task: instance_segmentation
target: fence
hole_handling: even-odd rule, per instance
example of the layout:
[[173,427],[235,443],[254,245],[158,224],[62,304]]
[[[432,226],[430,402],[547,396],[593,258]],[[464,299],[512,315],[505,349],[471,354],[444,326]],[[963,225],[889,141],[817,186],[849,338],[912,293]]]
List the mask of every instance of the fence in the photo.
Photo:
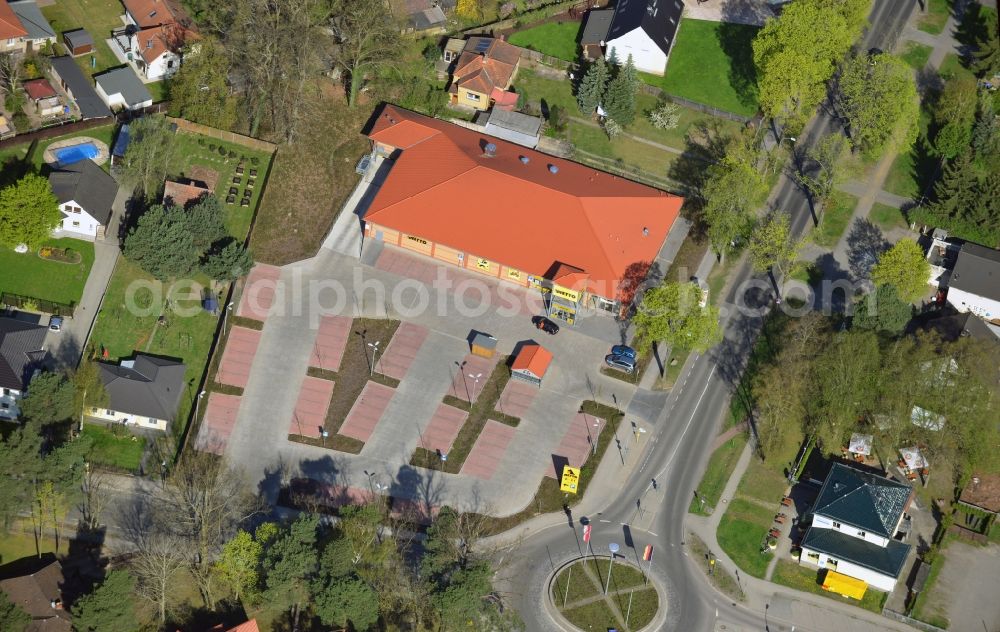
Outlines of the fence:
[[65,304],[7,292],[3,292],[0,296],[0,302],[4,305],[26,310],[27,311],[37,311],[50,314],[62,316],[72,316],[75,308],[75,304]]
[[910,625],[926,632],[946,632],[945,629],[935,626],[902,614],[884,607],[882,615],[893,620]]
[[26,133],[16,135],[0,142],[0,149],[20,144],[43,140],[107,125],[114,123],[114,118],[110,117],[96,119],[73,122],[69,122],[40,129]]
[[528,60],[545,65],[562,69],[567,69],[573,64],[565,60],[543,54],[537,51],[522,48],[520,58],[523,60]]
[[262,151],[273,154],[277,148],[276,144],[195,123],[180,118],[166,117],[168,121],[177,125],[179,129],[189,132],[198,134],[250,148],[255,150]]
[[680,105],[706,113],[717,117],[724,118],[745,124],[751,121],[753,117],[747,117],[723,110],[668,93],[657,87],[643,83],[639,83],[639,90],[644,93],[657,97],[663,96]]

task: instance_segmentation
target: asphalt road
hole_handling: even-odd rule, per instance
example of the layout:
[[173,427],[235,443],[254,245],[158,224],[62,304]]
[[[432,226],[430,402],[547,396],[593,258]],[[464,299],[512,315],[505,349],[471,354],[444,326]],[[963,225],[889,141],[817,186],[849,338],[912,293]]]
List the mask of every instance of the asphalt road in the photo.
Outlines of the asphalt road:
[[[599,515],[586,516],[593,526],[592,541],[596,550],[606,555],[608,542],[623,544],[621,552],[634,561],[638,561],[646,544],[654,545],[653,571],[667,590],[667,613],[654,629],[691,632],[718,629],[779,630],[796,623],[796,629],[805,630],[801,622],[765,620],[765,615],[732,604],[710,586],[703,574],[683,552],[684,520],[692,494],[701,479],[713,440],[761,324],[760,314],[734,309],[734,305],[767,301],[770,293],[767,283],[744,264],[735,271],[736,280],[723,308],[724,342],[707,354],[694,358],[668,398],[657,420],[645,459]],[[530,630],[560,629],[547,611],[545,581],[554,568],[587,550],[579,539],[581,516],[574,516],[574,530],[568,523],[534,532],[508,553],[510,561],[500,581]],[[888,50],[915,6],[915,0],[875,0],[868,31],[859,45],[860,51],[876,47]],[[771,196],[775,206],[791,214],[794,234],[802,235],[814,221],[807,197],[791,179],[783,175]],[[841,124],[824,109],[797,146],[807,146],[832,131],[842,131]],[[745,300],[741,288],[752,279],[761,288]],[[654,491],[651,480],[658,481]]]

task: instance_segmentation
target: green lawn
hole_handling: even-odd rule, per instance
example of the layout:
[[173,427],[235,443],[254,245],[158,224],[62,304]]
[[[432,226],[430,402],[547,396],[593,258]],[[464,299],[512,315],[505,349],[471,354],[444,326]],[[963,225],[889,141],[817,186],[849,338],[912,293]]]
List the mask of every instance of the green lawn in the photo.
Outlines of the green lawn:
[[550,22],[512,34],[509,39],[511,44],[532,50],[570,62],[576,59],[578,50],[577,37],[581,27],[579,22],[573,21],[569,22]]
[[955,76],[964,77],[975,80],[975,74],[964,66],[960,57],[955,53],[948,53],[944,58],[940,66],[938,71],[942,78],[946,80],[951,77]]
[[924,68],[928,62],[932,51],[932,47],[922,44],[916,42],[910,41],[906,45],[900,55],[903,60],[915,70],[920,70]]
[[619,166],[628,169],[637,169],[659,178],[666,178],[671,165],[679,156],[629,137],[621,136],[613,140],[609,139],[601,128],[573,121],[569,125],[568,137],[575,147],[583,151],[615,161],[620,161]]
[[138,472],[146,443],[146,439],[132,434],[124,429],[119,430],[92,423],[86,423],[83,427],[83,435],[94,441],[88,458],[95,463],[130,472]]
[[883,185],[883,189],[894,194],[915,199],[923,194],[922,189],[937,169],[938,165],[938,158],[930,151],[927,139],[928,130],[931,122],[931,116],[926,106],[922,106],[918,123],[918,137],[912,148],[905,152],[899,153],[892,165]]
[[756,577],[762,578],[773,554],[768,551],[761,553],[761,547],[776,512],[741,499],[734,499],[730,504],[718,527],[717,538],[719,544],[729,557],[744,571]]
[[11,249],[0,248],[0,292],[9,292],[39,299],[68,304],[78,302],[82,295],[83,289],[94,260],[94,248],[92,243],[75,239],[49,239],[43,245],[59,248],[70,248],[81,255],[81,262],[77,264],[65,263],[41,259],[36,251],[18,255]]
[[[112,30],[124,27],[121,17],[124,13],[122,5],[115,0],[55,0],[55,4],[41,7],[41,11],[57,34],[78,28],[85,28],[95,41],[96,67],[91,67],[91,54],[83,55],[75,59],[88,76],[122,65],[114,55],[105,40],[109,38]],[[64,51],[61,35],[58,39],[60,52]]]
[[951,0],[924,0],[929,3],[927,12],[918,18],[918,29],[925,32],[936,35],[943,31],[950,14]]
[[858,201],[856,197],[840,191],[835,191],[825,206],[822,215],[819,227],[813,231],[813,240],[817,245],[827,248],[833,248],[846,230]]
[[796,446],[794,453],[788,454],[777,453],[769,455],[766,463],[762,463],[759,458],[752,458],[737,490],[737,495],[744,498],[756,500],[769,505],[773,504],[774,513],[778,512],[781,501],[789,484],[780,469],[783,462],[795,457],[798,451]]
[[838,594],[823,589],[819,579],[819,571],[814,568],[798,564],[784,559],[778,561],[772,577],[772,582],[798,590],[827,597],[839,602],[860,607],[880,615],[888,593],[869,588],[860,601],[848,598]]
[[888,231],[897,228],[906,228],[908,226],[901,210],[895,207],[875,202],[869,214],[869,219],[884,231]]
[[752,116],[757,112],[756,78],[752,58],[751,42],[759,28],[754,26],[689,19],[685,18],[682,22],[663,77],[640,73],[642,80],[651,85],[658,86],[666,92],[727,111],[746,116]]
[[[41,538],[36,547],[36,539],[32,533],[30,524],[26,523],[22,525],[13,527],[10,532],[0,537],[0,564],[6,564],[23,558],[36,556],[39,552],[44,553],[56,552],[54,539],[48,536]],[[64,554],[68,553],[69,542],[68,538],[64,537],[60,540],[59,553]],[[21,528],[25,532],[20,532]]]
[[154,104],[169,99],[169,83],[165,80],[155,82],[146,84],[145,85],[153,98]]
[[729,479],[743,450],[746,443],[745,437],[741,434],[727,441],[712,453],[707,468],[697,489],[699,495],[704,501],[704,511],[702,503],[698,498],[693,497],[688,512],[700,515],[710,515],[710,511],[717,506],[723,490]]

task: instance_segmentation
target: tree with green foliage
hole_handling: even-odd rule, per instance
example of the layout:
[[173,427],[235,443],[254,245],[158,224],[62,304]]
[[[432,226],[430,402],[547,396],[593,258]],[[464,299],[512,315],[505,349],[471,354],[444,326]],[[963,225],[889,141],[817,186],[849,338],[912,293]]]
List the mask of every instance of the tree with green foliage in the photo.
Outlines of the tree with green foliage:
[[675,348],[703,352],[721,341],[722,333],[719,323],[719,308],[710,305],[700,306],[701,288],[690,282],[667,282],[644,293],[632,322],[636,330],[635,344],[644,349],[655,342],[665,342]]
[[609,118],[613,119],[622,126],[626,127],[634,121],[636,110],[635,97],[639,82],[631,53],[624,64],[615,69],[613,77],[608,84],[603,100],[603,108]]
[[945,164],[941,178],[935,183],[932,203],[916,207],[909,212],[913,220],[932,226],[946,228],[952,235],[987,245],[992,247],[1000,243],[1000,198],[997,194],[1000,189],[1000,170],[993,166],[990,172],[983,177],[978,176],[972,151],[968,150]]
[[878,286],[875,291],[867,294],[858,302],[852,320],[852,325],[860,329],[866,329],[897,336],[902,332],[913,316],[913,306],[899,298],[898,292],[894,286],[890,284]]
[[130,122],[130,140],[122,162],[122,177],[125,182],[138,188],[148,201],[156,198],[168,173],[176,152],[175,133],[167,119],[159,116],[145,116]]
[[808,434],[815,436],[823,446],[840,446],[856,428],[857,420],[874,409],[880,388],[881,352],[877,338],[872,331],[850,331],[835,335],[816,357],[812,367],[812,396],[809,401]]
[[35,480],[40,476],[42,469],[42,460],[41,455],[42,439],[36,423],[30,421],[12,432],[6,439],[0,442],[0,475],[2,479],[0,486],[0,518],[4,532],[8,531],[15,520],[32,506],[35,496]]
[[373,629],[379,618],[378,596],[367,583],[355,577],[342,577],[329,582],[320,589],[314,590],[312,604],[314,610],[324,624],[359,630]]
[[664,99],[659,101],[655,107],[649,111],[647,115],[651,124],[657,129],[665,130],[677,128],[680,118],[680,109],[676,104],[668,100]]
[[972,133],[972,145],[977,156],[982,160],[995,159],[1000,156],[1000,118],[995,114],[993,93],[983,89],[979,94],[976,118]]
[[89,358],[85,357],[71,377],[74,391],[73,409],[75,418],[82,424],[84,416],[88,407],[100,408],[104,407],[109,403],[110,399],[104,384],[100,376],[100,369],[96,362]]
[[937,129],[934,139],[934,146],[938,154],[947,159],[952,159],[967,150],[972,138],[972,129],[975,122],[978,101],[976,80],[959,74],[947,80],[934,108],[934,118]]
[[291,610],[293,621],[297,622],[301,613],[302,607],[310,602],[309,586],[318,571],[317,531],[319,524],[319,516],[303,513],[292,523],[280,531],[276,538],[265,547],[263,567],[265,571],[265,597],[272,606],[282,610]]
[[613,140],[621,135],[622,131],[622,127],[614,118],[606,117],[602,123],[602,127],[609,139]]
[[468,568],[455,571],[450,577],[447,585],[434,593],[433,600],[441,618],[442,630],[458,630],[481,627],[476,623],[480,621],[487,602],[485,598],[492,592],[491,578],[492,570],[487,562],[476,562]]
[[567,115],[565,110],[562,106],[554,104],[549,109],[549,115],[547,121],[550,128],[556,132],[560,133],[564,132],[567,126]]
[[808,192],[817,205],[825,205],[836,186],[843,178],[843,170],[840,165],[846,151],[846,142],[843,135],[838,132],[829,134],[810,146],[805,153],[805,160],[801,170],[796,175],[796,179]]
[[253,265],[252,257],[246,248],[236,240],[230,240],[223,245],[215,247],[205,255],[201,264],[201,271],[213,280],[226,281],[231,281],[246,275]]
[[62,215],[58,207],[58,200],[52,192],[48,179],[34,173],[28,173],[13,184],[0,189],[0,246],[12,248],[24,243],[33,248],[40,246],[43,241],[51,236],[51,232],[59,225]]
[[877,285],[891,285],[896,288],[901,299],[910,302],[916,301],[928,293],[928,285],[930,277],[930,265],[918,243],[911,239],[902,239],[881,255],[872,270],[871,279]]
[[202,253],[221,240],[231,238],[225,226],[225,210],[219,198],[214,195],[206,195],[185,210],[186,220],[189,230],[192,234],[192,240],[195,248]]
[[20,607],[12,601],[4,591],[0,590],[0,628],[6,632],[24,632],[32,621],[31,616]]
[[189,229],[188,212],[182,208],[171,206],[154,205],[144,212],[126,238],[123,250],[125,257],[134,262],[157,279],[164,281],[189,274],[198,260],[200,254],[194,242],[194,236]]
[[169,81],[171,115],[223,130],[231,130],[237,121],[237,99],[232,96],[228,81],[232,62],[219,41],[210,36],[202,38],[193,46],[188,46],[183,56],[183,63],[178,71]]
[[237,600],[244,596],[254,594],[260,582],[259,570],[264,551],[262,544],[246,531],[239,530],[236,535],[224,544],[221,554],[215,564],[215,568],[225,583],[229,586]]
[[72,609],[74,629],[80,632],[103,632],[109,630],[127,632],[138,629],[134,604],[135,578],[127,570],[113,570],[105,578],[102,583],[90,592],[77,600]]
[[995,11],[987,18],[985,27],[979,31],[972,55],[971,69],[981,78],[989,78],[1000,71],[1000,28],[997,23],[998,15]]
[[879,157],[893,138],[897,139],[900,149],[907,149],[916,138],[917,125],[919,114],[919,103],[912,69],[899,57],[885,53],[874,55],[858,55],[845,64],[838,81],[840,106],[849,124],[849,135],[852,145],[869,157]]
[[746,242],[752,230],[758,207],[764,202],[768,189],[765,177],[757,165],[758,156],[749,138],[745,136],[730,142],[724,157],[707,168],[707,179],[701,191],[701,197],[705,200],[701,215],[708,227],[708,235],[714,250],[721,255],[737,252]]
[[773,212],[766,217],[756,225],[749,243],[749,252],[751,263],[756,271],[765,271],[775,269],[780,273],[786,264],[794,261],[797,257],[800,245],[794,238],[791,233],[789,216],[782,212]]
[[22,417],[38,421],[43,424],[56,423],[73,418],[76,411],[74,407],[74,388],[72,383],[61,373],[47,371],[39,374],[31,380],[27,394],[19,403]]
[[599,58],[590,64],[577,89],[576,98],[581,114],[589,117],[594,115],[598,105],[602,103],[607,87],[610,74],[609,68],[603,57]]

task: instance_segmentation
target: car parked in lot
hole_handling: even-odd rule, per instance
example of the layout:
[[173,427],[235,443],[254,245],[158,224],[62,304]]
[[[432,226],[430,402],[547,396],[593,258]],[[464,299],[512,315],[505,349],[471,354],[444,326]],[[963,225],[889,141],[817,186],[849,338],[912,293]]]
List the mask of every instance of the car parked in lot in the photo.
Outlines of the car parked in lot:
[[559,326],[547,318],[542,316],[536,316],[531,319],[536,328],[541,330],[551,335],[557,334],[559,331]]
[[635,349],[626,345],[614,345],[611,350],[611,355],[620,356],[628,358],[635,361],[637,357],[637,353]]
[[60,332],[62,328],[63,324],[63,318],[59,316],[51,316],[49,323],[48,330],[55,332]]
[[634,360],[622,355],[609,354],[605,358],[605,362],[608,367],[630,374],[634,372],[636,366]]

